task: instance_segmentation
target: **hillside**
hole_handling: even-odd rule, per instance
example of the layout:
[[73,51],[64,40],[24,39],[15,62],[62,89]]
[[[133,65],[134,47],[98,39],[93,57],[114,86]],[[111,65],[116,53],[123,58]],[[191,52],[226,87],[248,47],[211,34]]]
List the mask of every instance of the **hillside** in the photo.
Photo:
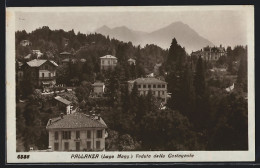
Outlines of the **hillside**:
[[[155,45],[146,45],[143,47],[134,46],[131,42],[126,43],[113,38],[107,37],[101,34],[96,33],[87,35],[80,33],[75,34],[74,30],[69,31],[59,30],[52,30],[45,26],[44,27],[37,29],[30,33],[28,33],[25,31],[16,31],[16,59],[23,62],[25,57],[29,54],[32,54],[32,50],[40,50],[43,54],[43,58],[47,58],[50,54],[54,60],[59,64],[63,60],[60,57],[59,53],[66,51],[72,53],[78,58],[82,58],[86,59],[90,62],[93,62],[94,67],[98,67],[99,61],[99,57],[109,54],[115,55],[119,60],[125,61],[130,58],[136,59],[138,64],[143,65],[147,72],[151,71],[156,63],[163,63],[167,54],[167,51]],[[127,38],[132,39],[136,37],[129,32],[127,28],[118,28],[117,32],[121,33],[122,35],[127,34]],[[31,41],[31,45],[25,47],[20,45],[20,41],[27,40]],[[64,40],[68,41],[68,45],[64,45]],[[101,29],[109,29],[104,27]],[[134,32],[134,34],[138,34],[138,32]]]

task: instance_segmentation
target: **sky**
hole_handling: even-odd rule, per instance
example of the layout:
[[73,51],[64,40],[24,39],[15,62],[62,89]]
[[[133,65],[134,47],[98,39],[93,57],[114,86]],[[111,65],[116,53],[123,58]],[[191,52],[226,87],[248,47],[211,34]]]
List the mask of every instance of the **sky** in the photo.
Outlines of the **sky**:
[[16,30],[26,30],[28,33],[42,26],[47,26],[51,29],[63,29],[67,31],[72,29],[76,32],[86,33],[93,32],[98,28],[105,25],[111,28],[121,26],[125,26],[131,29],[140,31],[151,32],[164,27],[174,22],[179,21],[189,25],[193,29],[200,35],[217,45],[221,44],[225,46],[243,45],[247,45],[247,25],[246,14],[238,10],[195,10],[197,11],[187,10],[183,11],[179,10],[170,10],[160,11],[156,10],[136,11],[118,10],[120,11],[109,11],[99,10],[91,11],[85,10],[76,12],[58,11],[44,12],[40,11],[18,12],[16,14]]

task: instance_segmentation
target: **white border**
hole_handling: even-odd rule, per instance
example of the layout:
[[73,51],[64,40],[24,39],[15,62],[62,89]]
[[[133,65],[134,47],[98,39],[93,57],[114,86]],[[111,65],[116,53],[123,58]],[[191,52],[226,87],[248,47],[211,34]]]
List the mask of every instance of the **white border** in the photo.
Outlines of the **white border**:
[[[237,161],[255,161],[255,107],[254,62],[254,6],[244,5],[242,6],[169,6],[157,7],[153,6],[147,7],[74,7],[19,7],[6,8],[6,100],[7,104],[6,119],[7,133],[6,131],[7,149],[7,163],[55,163],[59,162],[63,163],[74,162],[202,162],[215,162],[222,161],[220,162]],[[15,12],[74,12],[95,12],[99,11],[114,12],[136,11],[140,12],[151,11],[155,12],[176,11],[192,11],[205,11],[224,10],[241,11],[247,14],[247,24],[248,57],[248,119],[249,147],[249,151],[173,151],[131,152],[90,152],[88,154],[100,154],[113,155],[115,159],[101,159],[101,157],[94,159],[71,159],[72,154],[87,154],[88,152],[21,152],[16,152],[15,105],[15,28]],[[168,158],[169,153],[174,155],[192,154],[195,156],[183,158],[178,157]],[[140,159],[135,158],[136,154],[150,154],[152,158]],[[118,154],[124,154],[134,158],[126,159],[120,159],[116,158]],[[30,155],[30,159],[17,159],[18,154]],[[156,154],[164,154],[165,158],[157,159],[153,157]]]

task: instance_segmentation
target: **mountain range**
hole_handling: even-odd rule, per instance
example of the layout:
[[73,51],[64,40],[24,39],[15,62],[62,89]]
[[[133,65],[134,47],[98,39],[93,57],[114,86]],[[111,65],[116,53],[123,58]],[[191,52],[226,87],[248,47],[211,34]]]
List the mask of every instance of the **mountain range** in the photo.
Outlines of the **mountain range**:
[[144,46],[147,44],[155,44],[165,49],[169,48],[171,44],[172,38],[176,38],[177,42],[182,46],[185,47],[186,51],[189,53],[193,51],[199,50],[206,46],[211,46],[215,45],[212,42],[205,38],[200,35],[188,25],[183,23],[184,22],[177,21],[179,22],[174,22],[171,24],[165,27],[159,29],[152,32],[147,32],[131,30],[131,29],[125,26],[110,28],[109,27],[105,25],[95,30],[97,31],[94,32],[98,33],[115,38],[122,41],[127,42],[131,41],[134,45],[139,45]]

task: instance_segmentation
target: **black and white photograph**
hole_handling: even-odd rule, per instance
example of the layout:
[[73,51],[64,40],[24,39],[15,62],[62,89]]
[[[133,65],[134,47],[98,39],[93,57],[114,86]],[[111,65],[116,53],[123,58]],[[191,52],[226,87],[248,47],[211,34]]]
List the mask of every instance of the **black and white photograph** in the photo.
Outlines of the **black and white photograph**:
[[47,7],[7,8],[7,49],[6,63],[7,67],[7,137],[11,139],[7,143],[7,159],[11,162],[134,162],[215,161],[253,161],[255,152],[254,83],[254,6],[200,6],[100,7]]

